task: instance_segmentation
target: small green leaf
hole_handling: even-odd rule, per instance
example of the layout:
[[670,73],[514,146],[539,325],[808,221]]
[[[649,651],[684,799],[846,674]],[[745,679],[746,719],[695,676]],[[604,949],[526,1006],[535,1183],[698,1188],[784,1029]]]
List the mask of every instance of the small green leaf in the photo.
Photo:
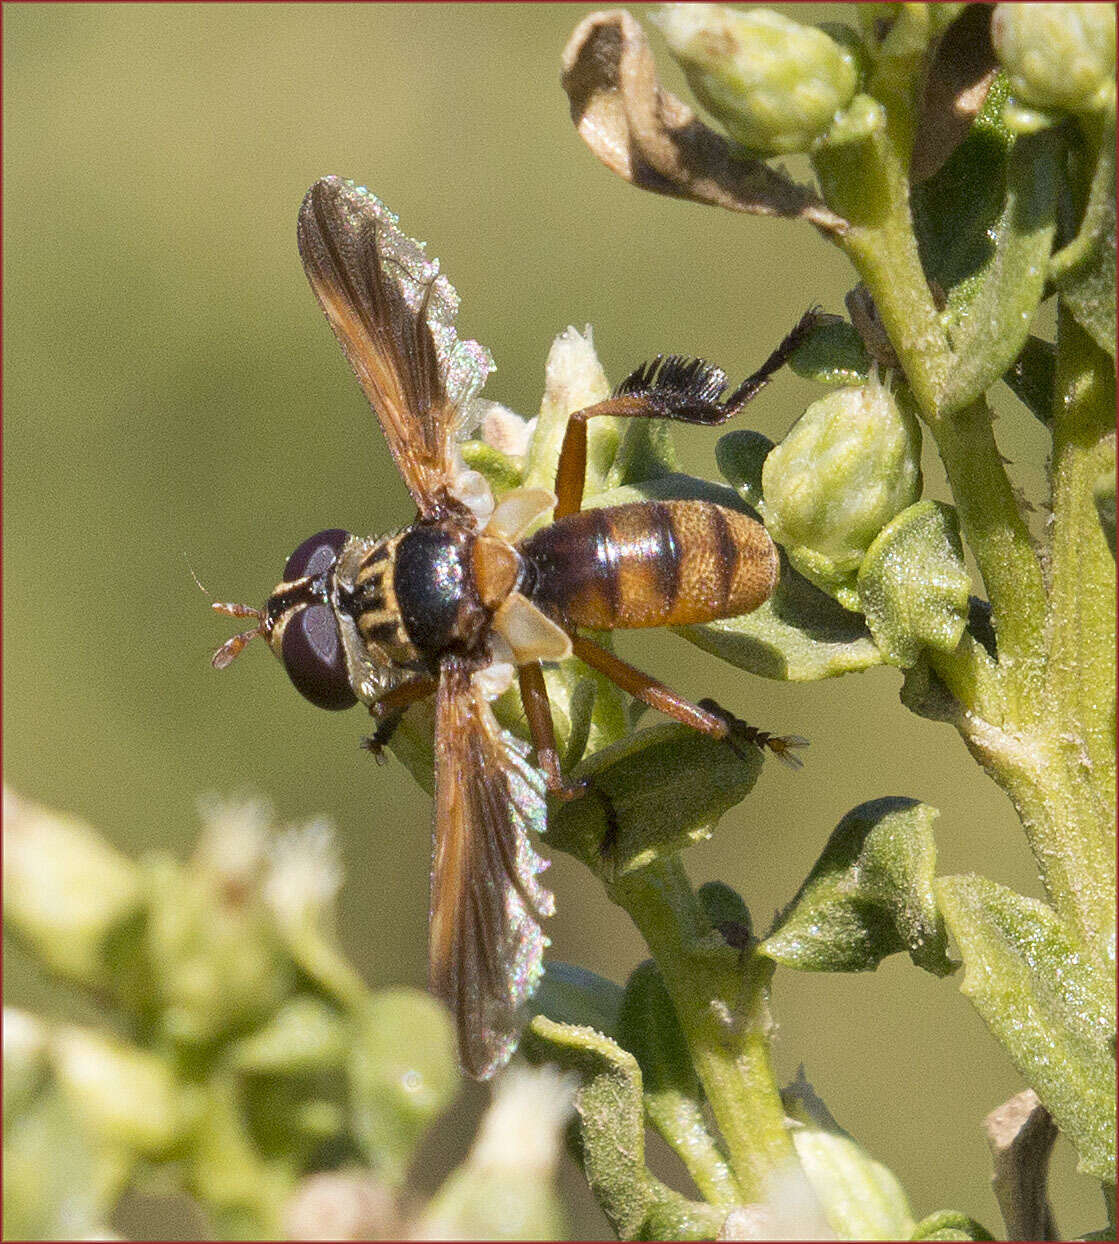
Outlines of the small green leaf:
[[515,463],[505,454],[480,440],[469,440],[461,443],[460,447],[464,461],[468,467],[481,473],[498,494],[520,487],[522,483],[522,475]]
[[868,626],[886,662],[905,668],[914,664],[926,646],[950,653],[958,644],[968,619],[970,580],[964,564],[958,521],[953,507],[926,499],[904,510],[877,535],[858,572],[858,592]]
[[1064,139],[1059,129],[1046,129],[1036,134],[1017,137],[1007,161],[1005,207],[994,229],[995,248],[979,279],[949,293],[949,335],[955,357],[941,401],[944,410],[959,409],[983,393],[1008,369],[1024,345],[1032,317],[1043,296],[1048,260],[1056,230],[1056,207]]
[[1054,278],[1064,304],[1083,329],[1114,359],[1116,346],[1116,293],[1115,288],[1116,254],[1115,149],[1115,132],[1113,126],[1103,137],[1080,235],[1054,258],[1055,263],[1064,257],[1063,269]]
[[889,797],[861,804],[846,815],[833,832],[820,857],[789,907],[782,914],[775,930],[760,946],[761,952],[780,963],[804,971],[872,971],[886,955],[907,950],[914,963],[937,976],[947,975],[955,967],[946,957],[946,934],[932,889],[936,856],[931,827],[938,812],[928,805],[907,798]]
[[854,325],[839,317],[828,316],[821,319],[789,359],[789,366],[799,377],[828,385],[849,386],[863,384],[870,374],[871,361],[860,336]]
[[1115,999],[1113,981],[1102,976],[1051,908],[979,876],[962,875],[937,879],[934,886],[948,927],[961,952],[966,970],[960,989],[967,996],[1080,1155],[1080,1170],[1101,1178],[1115,1178],[1115,1076],[1113,1054],[1115,1034]]
[[749,744],[739,753],[726,741],[712,739],[682,725],[668,724],[647,728],[585,759],[574,771],[573,778],[590,780],[590,788],[581,799],[550,804],[547,844],[576,856],[594,870],[619,876],[709,836],[721,816],[749,793],[761,769],[762,752]]
[[644,1156],[644,1113],[641,1072],[635,1058],[607,1037],[588,1028],[556,1023],[539,1014],[532,1020],[522,1039],[522,1050],[534,1064],[550,1062],[578,1073],[582,1082],[575,1099],[578,1145],[584,1173],[596,1198],[620,1239],[636,1239],[650,1206],[651,1189]]
[[962,1241],[990,1241],[996,1238],[974,1219],[960,1211],[942,1210],[928,1216],[917,1224],[909,1238],[915,1241],[957,1240]]
[[240,1070],[260,1074],[294,1075],[317,1072],[343,1066],[349,1039],[346,1024],[335,1009],[320,999],[304,995],[286,1001],[264,1027],[234,1045],[230,1053],[232,1064]]
[[1024,405],[1043,423],[1048,425],[1051,420],[1056,370],[1056,344],[1030,335],[1017,359],[1003,376],[1003,380]]
[[728,433],[719,439],[715,448],[716,462],[721,473],[742,499],[751,507],[756,507],[762,498],[762,471],[765,459],[774,447],[774,442],[762,434],[753,430],[740,430]]
[[354,1132],[370,1165],[388,1182],[399,1183],[426,1128],[456,1095],[459,1085],[452,1021],[442,1006],[431,996],[416,989],[392,988],[375,992],[359,1015],[349,1069]]
[[862,618],[844,608],[790,567],[786,558],[782,557],[781,575],[774,595],[754,612],[736,618],[678,628],[676,632],[700,648],[740,668],[768,678],[795,682],[812,681],[866,669],[884,662]]
[[549,959],[544,966],[544,975],[537,990],[528,1003],[530,1013],[540,1014],[554,1021],[572,1025],[592,1028],[606,1036],[613,1038],[624,993],[622,987],[586,969],[559,961]]
[[915,1224],[905,1193],[896,1177],[886,1166],[871,1157],[837,1122],[801,1073],[795,1083],[781,1093],[786,1114],[799,1125],[790,1130],[799,1160],[837,1238],[850,1240],[907,1240]]
[[970,403],[1007,371],[1024,346],[1033,314],[1042,297],[1056,225],[1056,211],[1064,138],[1056,127],[1014,139],[1001,119],[1007,93],[1004,76],[998,75],[969,134],[937,172],[913,190],[913,212],[925,272],[947,292],[948,306],[944,316],[955,358],[939,402],[945,413]]
[[649,960],[635,968],[627,984],[618,1022],[617,1040],[636,1057],[642,1073],[646,1116],[681,1158],[703,1196],[713,1204],[731,1206],[740,1198],[735,1180],[707,1129],[703,1108],[703,1092],[670,997],[655,962]]

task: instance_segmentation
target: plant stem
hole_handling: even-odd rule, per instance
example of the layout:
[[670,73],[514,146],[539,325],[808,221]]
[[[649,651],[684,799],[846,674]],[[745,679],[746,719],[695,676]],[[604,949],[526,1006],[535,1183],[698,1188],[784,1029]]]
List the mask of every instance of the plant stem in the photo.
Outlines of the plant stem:
[[998,661],[1010,700],[1010,713],[1023,723],[1033,720],[1042,710],[1042,681],[1044,665],[1045,590],[1040,565],[994,439],[991,416],[983,398],[946,416],[929,420],[950,483],[965,538],[976,559],[991,604],[992,622],[998,639]]
[[812,158],[828,204],[851,221],[851,230],[834,239],[845,251],[869,289],[881,319],[919,407],[927,417],[936,413],[939,394],[951,364],[949,346],[924,274],[912,225],[906,171],[887,129],[859,143],[821,150]]
[[1115,606],[1115,561],[1108,547],[1093,500],[1092,489],[1097,476],[1115,468],[1115,385],[1109,359],[1062,306],[1058,318],[1058,359],[1053,421],[1052,480],[1052,538],[1049,570],[1050,596],[1048,689],[1064,735],[1078,754],[1073,761],[1086,767],[1101,798],[1110,801],[1115,791],[1114,713],[1116,674],[1114,638]]
[[760,958],[749,959],[744,972],[737,958],[712,929],[677,857],[672,857],[620,877],[608,886],[610,897],[630,914],[653,953],[685,1034],[695,1067],[719,1126],[744,1203],[759,1200],[765,1193],[768,1176],[776,1169],[796,1161],[770,1059],[766,988],[773,966]]

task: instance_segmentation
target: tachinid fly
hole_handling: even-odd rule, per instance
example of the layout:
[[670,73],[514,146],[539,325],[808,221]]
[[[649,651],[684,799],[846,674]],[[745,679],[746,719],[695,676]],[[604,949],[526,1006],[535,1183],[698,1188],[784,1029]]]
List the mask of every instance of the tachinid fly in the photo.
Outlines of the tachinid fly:
[[[815,321],[811,311],[757,372],[725,398],[725,373],[699,360],[669,356],[639,368],[606,400],[571,416],[560,457],[554,492],[517,488],[495,501],[483,477],[465,467],[458,446],[492,362],[483,346],[457,338],[453,325],[458,296],[376,196],[346,180],[327,176],[310,188],[298,216],[298,246],[312,287],[374,411],[418,511],[411,525],[388,537],[362,537],[331,528],[298,546],[263,609],[215,603],[222,614],[253,619],[255,626],[224,643],[212,662],[222,669],[257,635],[265,638],[301,694],[327,710],[365,703],[377,724],[367,746],[379,753],[410,703],[435,695],[436,804],[430,927],[430,987],[456,1015],[461,1063],[472,1076],[488,1078],[508,1059],[518,1040],[520,1009],[539,981],[545,940],[539,922],[553,911],[553,898],[537,879],[545,865],[530,845],[529,830],[544,830],[547,793],[570,799],[584,792],[561,772],[541,664],[576,655],[640,700],[715,738],[727,738],[735,719],[690,703],[580,634],[580,628],[611,629],[699,623],[749,612],[770,597],[779,571],[776,549],[762,526],[738,512],[703,501],[648,501],[582,512],[587,420],[596,415],[667,418],[714,425],[736,414],[778,369]],[[534,747],[499,726],[489,702],[518,679]],[[747,729],[747,739],[783,755],[796,742]],[[553,521],[525,537],[548,510]]]

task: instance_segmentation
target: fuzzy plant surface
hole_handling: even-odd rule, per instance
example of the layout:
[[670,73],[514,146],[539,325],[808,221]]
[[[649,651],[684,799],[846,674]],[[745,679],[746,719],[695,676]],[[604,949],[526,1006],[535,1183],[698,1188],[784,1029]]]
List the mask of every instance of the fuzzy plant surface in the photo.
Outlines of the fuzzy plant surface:
[[[790,362],[821,391],[778,445],[751,431],[730,431],[717,444],[718,481],[682,475],[662,423],[597,419],[590,429],[585,504],[701,497],[760,516],[782,553],[774,596],[751,615],[680,629],[686,639],[738,669],[775,680],[816,681],[888,664],[904,672],[903,708],[951,729],[1016,808],[1045,892],[1039,902],[980,875],[937,873],[933,807],[875,791],[843,817],[769,929],[726,884],[690,885],[681,855],[752,791],[764,757],[670,724],[644,725],[618,689],[573,659],[545,671],[566,771],[607,796],[551,805],[544,846],[577,857],[637,926],[651,953],[624,985],[549,961],[520,1045],[529,1062],[562,1069],[499,1094],[470,1156],[427,1203],[408,1190],[409,1163],[458,1084],[449,1020],[429,997],[411,990],[369,991],[335,945],[329,926],[337,874],[321,827],[280,835],[254,809],[212,808],[195,858],[126,860],[87,827],[15,800],[6,814],[5,924],[55,973],[100,1005],[106,1024],[62,1025],[10,1011],[4,1039],[6,1227],[10,1236],[76,1238],[102,1232],[126,1190],[171,1187],[194,1196],[215,1232],[237,1238],[543,1238],[564,1229],[549,1176],[574,1099],[566,1140],[620,1239],[993,1239],[990,1230],[949,1206],[918,1220],[897,1177],[837,1123],[810,1083],[775,1080],[769,986],[775,971],[862,972],[899,953],[936,977],[957,973],[963,991],[1030,1088],[986,1119],[996,1193],[1009,1239],[1059,1238],[1046,1190],[1048,1155],[1059,1130],[1104,1191],[1099,1239],[1115,1236],[1115,19],[1112,5],[859,4],[847,24],[813,28],[768,11],[672,5],[653,16],[713,126],[662,87],[641,25],[623,9],[585,17],[563,53],[563,81],[579,133],[608,167],[639,189],[768,219],[742,229],[801,229],[805,245],[837,246],[853,267],[847,317],[821,316]],[[463,455],[495,488],[551,487],[568,416],[612,391],[589,338],[569,330],[553,343],[540,413],[532,422],[493,404]],[[1051,438],[1045,532],[1035,539],[992,436],[991,390],[1006,384]],[[422,786],[432,787],[431,710],[410,709],[391,746]],[[650,1127],[677,1153],[693,1187],[668,1188],[645,1164]],[[923,437],[932,438],[946,471],[953,504],[926,498],[919,464]],[[767,159],[806,155],[816,184],[799,185]],[[515,694],[495,706],[508,729],[525,728]],[[1054,306],[1055,341],[1035,329],[1042,304]]]

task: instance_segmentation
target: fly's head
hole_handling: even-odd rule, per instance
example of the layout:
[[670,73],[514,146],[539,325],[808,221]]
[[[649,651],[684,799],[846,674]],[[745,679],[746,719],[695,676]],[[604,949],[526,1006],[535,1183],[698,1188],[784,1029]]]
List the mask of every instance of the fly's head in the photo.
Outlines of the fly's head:
[[213,655],[212,665],[221,670],[230,664],[253,638],[264,637],[298,691],[316,706],[333,711],[352,707],[360,700],[371,705],[409,676],[387,657],[362,644],[350,612],[339,603],[348,590],[347,567],[376,543],[340,529],[328,529],[302,542],[287,560],[281,580],[260,610],[245,605],[215,602],[212,607],[226,616],[255,619],[256,625],[226,641]]

